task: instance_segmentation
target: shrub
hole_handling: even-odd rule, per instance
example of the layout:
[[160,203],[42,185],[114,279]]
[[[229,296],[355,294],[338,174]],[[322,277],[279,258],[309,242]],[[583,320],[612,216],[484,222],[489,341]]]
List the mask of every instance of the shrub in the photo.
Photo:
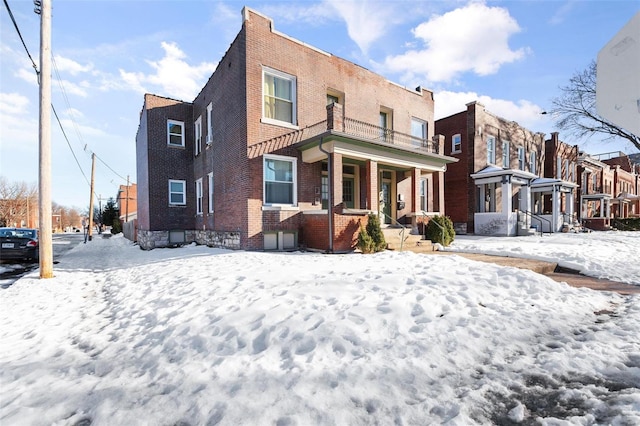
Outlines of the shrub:
[[371,213],[368,217],[368,222],[365,228],[361,227],[358,237],[358,242],[357,247],[364,253],[372,253],[381,251],[386,249],[386,242],[381,229],[380,221],[378,215]]
[[449,217],[443,216],[435,216],[427,223],[426,230],[426,238],[435,243],[438,243],[444,246],[449,246],[455,237],[455,233],[453,224]]
[[116,218],[116,219],[113,220],[112,225],[111,233],[115,235],[123,231],[121,225],[120,220]]

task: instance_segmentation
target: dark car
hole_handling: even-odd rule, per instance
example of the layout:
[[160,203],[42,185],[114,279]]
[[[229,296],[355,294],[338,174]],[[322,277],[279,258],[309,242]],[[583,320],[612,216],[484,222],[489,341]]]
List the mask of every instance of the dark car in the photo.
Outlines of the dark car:
[[37,261],[39,257],[38,236],[38,232],[36,229],[20,228],[8,228],[4,227],[0,229],[0,260],[20,260],[24,259],[33,261]]

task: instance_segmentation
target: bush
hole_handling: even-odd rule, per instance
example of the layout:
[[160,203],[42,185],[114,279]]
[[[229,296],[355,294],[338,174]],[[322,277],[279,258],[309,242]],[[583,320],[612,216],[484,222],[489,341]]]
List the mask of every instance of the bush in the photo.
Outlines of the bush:
[[453,224],[449,217],[443,216],[435,216],[427,223],[426,230],[426,238],[430,240],[434,243],[438,243],[444,246],[449,246],[455,237],[455,233]]
[[122,232],[121,224],[119,218],[118,220],[117,218],[113,220],[111,232],[114,235],[119,233]]
[[369,214],[368,219],[367,227],[361,227],[358,237],[358,242],[357,247],[364,253],[372,253],[381,251],[386,249],[386,241],[382,232],[379,217],[375,214]]

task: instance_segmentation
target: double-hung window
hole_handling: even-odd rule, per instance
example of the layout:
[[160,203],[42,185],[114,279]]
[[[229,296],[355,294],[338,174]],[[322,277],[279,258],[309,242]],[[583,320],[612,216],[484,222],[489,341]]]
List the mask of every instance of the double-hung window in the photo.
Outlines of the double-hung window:
[[208,145],[212,143],[213,141],[213,125],[212,118],[213,120],[212,113],[212,103],[209,103],[206,109],[207,129],[206,144]]
[[524,171],[525,169],[525,150],[523,146],[519,146],[521,147],[518,147],[518,169]]
[[460,153],[461,151],[461,136],[460,134],[456,134],[452,136],[452,153]]
[[180,121],[172,120],[167,120],[167,143],[169,146],[180,147],[185,147],[184,126],[184,122]]
[[297,205],[297,181],[296,177],[297,169],[297,159],[292,157],[288,157],[272,155],[265,155],[263,164],[264,196],[264,205]]
[[168,186],[169,192],[169,205],[186,205],[186,181],[182,180],[169,180]]
[[510,167],[510,142],[505,140],[506,141],[502,141],[502,165],[505,169]]
[[263,121],[275,124],[279,124],[286,123],[292,125],[296,125],[296,77],[279,71],[268,68],[263,68]]
[[194,155],[199,155],[202,149],[202,118],[200,115],[196,121],[195,120],[194,127],[195,138],[194,145]]
[[529,155],[529,168],[531,173],[536,174],[536,153],[535,151],[531,151]]
[[416,147],[426,147],[427,131],[427,123],[424,121],[416,118],[412,118],[411,123],[411,127],[412,145]]
[[428,211],[428,180],[424,178],[420,178],[420,209],[423,211]]
[[198,215],[202,215],[203,213],[203,182],[201,177],[200,179],[196,180],[195,184],[196,200],[196,214]]
[[213,214],[214,210],[214,204],[213,200],[214,190],[214,185],[213,172],[208,173],[208,212]]
[[494,136],[487,136],[487,163],[490,164],[495,164],[495,143],[496,141]]

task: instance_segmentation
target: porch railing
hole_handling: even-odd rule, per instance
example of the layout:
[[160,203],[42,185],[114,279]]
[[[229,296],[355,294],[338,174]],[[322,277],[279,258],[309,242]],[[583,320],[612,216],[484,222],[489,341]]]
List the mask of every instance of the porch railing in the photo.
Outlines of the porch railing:
[[543,236],[543,221],[547,223],[548,223],[550,232],[552,231],[552,225],[551,221],[533,214],[529,211],[527,210],[523,210],[522,213],[531,218],[540,222],[540,236]]
[[344,118],[344,133],[358,137],[397,146],[401,146],[407,148],[413,148],[433,153],[439,153],[439,148],[438,143],[427,139],[414,136],[354,119],[348,118]]
[[403,251],[403,246],[405,239],[405,233],[407,228],[392,217],[386,214],[382,211],[378,211],[379,215],[382,215],[383,218],[389,218],[390,220],[401,228],[399,234],[401,242],[400,243],[400,251]]

